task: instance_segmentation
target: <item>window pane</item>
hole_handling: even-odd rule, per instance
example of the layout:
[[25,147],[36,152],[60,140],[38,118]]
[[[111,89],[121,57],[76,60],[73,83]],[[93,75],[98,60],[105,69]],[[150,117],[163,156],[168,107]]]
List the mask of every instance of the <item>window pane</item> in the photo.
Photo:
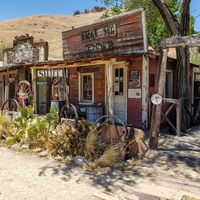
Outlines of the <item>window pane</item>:
[[82,80],[82,94],[83,100],[90,101],[92,101],[92,76],[90,75],[83,75]]
[[123,95],[123,68],[117,68],[119,69],[115,69],[115,88],[114,86],[115,90],[114,92],[115,94],[116,95]]
[[172,98],[173,94],[172,96],[172,87],[173,83],[172,82],[172,72],[166,72],[166,76],[165,89],[165,97],[168,98]]

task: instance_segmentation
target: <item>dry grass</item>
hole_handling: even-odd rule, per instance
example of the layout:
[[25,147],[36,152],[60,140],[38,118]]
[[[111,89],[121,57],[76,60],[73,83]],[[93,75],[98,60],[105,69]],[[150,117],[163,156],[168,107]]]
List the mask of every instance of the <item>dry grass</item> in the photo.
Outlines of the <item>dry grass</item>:
[[116,144],[114,145],[113,145],[107,148],[101,157],[96,161],[96,165],[102,167],[115,167],[121,163],[122,159],[123,151],[122,153],[124,144]]
[[13,122],[8,118],[0,114],[0,139],[4,139],[9,136],[13,136],[14,135],[13,130]]
[[86,139],[85,150],[85,157],[90,160],[94,160],[98,158],[101,156],[108,145],[106,141],[104,139],[103,135],[104,127],[96,127],[92,129],[91,129],[88,134]]

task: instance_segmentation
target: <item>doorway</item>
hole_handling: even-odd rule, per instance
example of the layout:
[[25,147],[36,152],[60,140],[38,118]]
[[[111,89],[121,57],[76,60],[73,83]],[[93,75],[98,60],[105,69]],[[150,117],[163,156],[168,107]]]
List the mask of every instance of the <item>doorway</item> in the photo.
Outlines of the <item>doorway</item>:
[[114,115],[124,122],[126,125],[127,123],[127,70],[125,65],[120,64],[116,64],[114,65],[113,66],[113,74],[114,80],[113,78],[114,94],[114,107],[113,109]]

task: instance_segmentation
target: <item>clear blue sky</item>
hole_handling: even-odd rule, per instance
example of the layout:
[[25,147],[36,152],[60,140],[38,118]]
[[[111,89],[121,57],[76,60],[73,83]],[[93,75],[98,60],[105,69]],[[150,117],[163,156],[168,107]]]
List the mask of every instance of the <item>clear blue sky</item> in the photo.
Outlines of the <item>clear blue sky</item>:
[[[73,14],[74,10],[79,10],[83,11],[85,9],[90,9],[96,5],[102,5],[100,1],[101,0],[95,1],[97,0],[0,0],[1,3],[0,20],[4,20],[8,19],[21,17],[34,15],[43,14],[61,14],[68,15]],[[191,13],[195,18],[196,23],[195,24],[195,29],[196,31],[200,31],[200,0],[191,0]]]

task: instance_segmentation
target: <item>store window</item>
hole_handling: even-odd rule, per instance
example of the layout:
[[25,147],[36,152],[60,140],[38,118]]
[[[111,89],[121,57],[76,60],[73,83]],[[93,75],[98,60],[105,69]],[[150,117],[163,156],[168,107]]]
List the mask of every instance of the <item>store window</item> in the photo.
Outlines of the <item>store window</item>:
[[40,114],[44,114],[49,111],[50,107],[53,107],[58,105],[59,109],[64,103],[64,102],[67,98],[68,90],[68,70],[66,69],[50,68],[46,68],[48,69],[38,69],[37,72],[37,113]]
[[80,91],[80,96],[79,98],[80,102],[87,103],[93,103],[93,93],[94,95],[93,82],[94,80],[93,73],[80,73],[80,87],[79,85]]
[[166,71],[166,75],[165,90],[165,98],[173,98],[173,71],[172,70],[168,70]]

